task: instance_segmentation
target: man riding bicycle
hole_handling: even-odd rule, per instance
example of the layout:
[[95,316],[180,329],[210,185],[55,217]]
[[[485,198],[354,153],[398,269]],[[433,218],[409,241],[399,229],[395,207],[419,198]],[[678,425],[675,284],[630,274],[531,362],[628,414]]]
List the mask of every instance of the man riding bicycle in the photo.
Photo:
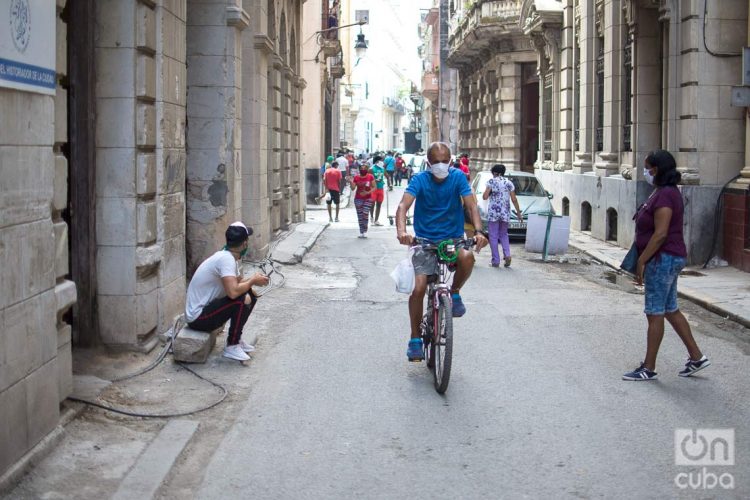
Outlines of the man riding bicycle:
[[[415,245],[415,236],[406,233],[406,215],[415,199],[414,226],[417,239],[438,243],[444,240],[462,238],[464,234],[464,207],[468,210],[477,233],[475,237],[477,250],[489,243],[481,232],[482,224],[475,198],[465,176],[460,170],[449,167],[451,152],[446,143],[431,143],[427,153],[427,162],[431,169],[415,175],[406,190],[396,212],[397,238],[402,245]],[[415,287],[409,299],[409,309],[411,328],[411,336],[406,354],[409,361],[421,361],[423,357],[423,342],[420,335],[420,324],[423,312],[423,303],[429,277],[438,273],[438,258],[436,254],[416,246],[412,259],[415,273]],[[460,290],[470,276],[474,265],[474,257],[471,251],[461,248],[456,264],[456,270],[451,288],[453,317],[462,317],[467,309],[461,299]]]

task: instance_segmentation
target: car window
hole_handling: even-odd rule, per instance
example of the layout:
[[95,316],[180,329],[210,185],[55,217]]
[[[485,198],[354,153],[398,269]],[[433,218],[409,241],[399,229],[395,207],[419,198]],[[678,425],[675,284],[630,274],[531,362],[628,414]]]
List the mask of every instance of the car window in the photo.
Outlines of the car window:
[[529,176],[509,176],[514,185],[516,194],[523,196],[539,196],[544,197],[546,194],[543,189],[537,178]]

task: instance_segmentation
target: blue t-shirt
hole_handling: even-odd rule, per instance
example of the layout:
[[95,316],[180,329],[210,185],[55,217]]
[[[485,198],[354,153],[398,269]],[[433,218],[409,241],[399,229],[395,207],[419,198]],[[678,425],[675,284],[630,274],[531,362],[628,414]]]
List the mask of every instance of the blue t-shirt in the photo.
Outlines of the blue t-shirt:
[[448,177],[443,182],[437,182],[430,171],[423,171],[413,176],[405,192],[415,197],[414,228],[417,237],[437,242],[447,239],[464,237],[464,222],[463,207],[461,198],[473,194],[464,174],[459,169],[450,168]]
[[390,172],[394,171],[395,167],[395,160],[393,156],[386,156],[384,160],[384,164],[386,171]]

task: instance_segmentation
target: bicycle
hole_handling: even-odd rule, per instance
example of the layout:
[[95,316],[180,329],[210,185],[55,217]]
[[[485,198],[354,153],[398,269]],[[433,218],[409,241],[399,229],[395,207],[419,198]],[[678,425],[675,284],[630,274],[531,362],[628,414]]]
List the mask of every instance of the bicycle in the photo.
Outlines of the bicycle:
[[426,293],[428,300],[425,312],[420,324],[420,330],[423,343],[424,357],[427,367],[433,372],[435,389],[438,393],[442,394],[446,392],[449,382],[452,363],[453,332],[451,287],[448,282],[455,271],[459,248],[469,249],[476,244],[474,238],[464,239],[446,240],[439,243],[434,243],[423,240],[416,242],[423,250],[436,252],[438,257],[438,274],[429,276]]

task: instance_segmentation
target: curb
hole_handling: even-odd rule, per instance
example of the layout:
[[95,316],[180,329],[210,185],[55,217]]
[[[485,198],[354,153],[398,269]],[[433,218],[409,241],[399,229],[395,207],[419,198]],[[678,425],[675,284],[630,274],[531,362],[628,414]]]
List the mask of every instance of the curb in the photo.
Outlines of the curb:
[[310,250],[314,245],[321,234],[329,227],[330,223],[326,223],[322,225],[312,233],[306,242],[293,253],[293,257],[296,259],[297,263],[301,263],[304,257]]
[[[683,299],[687,300],[711,312],[733,321],[747,328],[750,328],[750,319],[739,314],[733,312],[715,303],[713,299],[701,294],[693,289],[687,287],[678,291],[678,296]],[[595,256],[591,251],[582,248],[570,242],[569,246],[584,253],[593,259],[621,273],[626,273],[619,268],[619,263],[614,263],[609,259],[603,259],[599,256]]]

